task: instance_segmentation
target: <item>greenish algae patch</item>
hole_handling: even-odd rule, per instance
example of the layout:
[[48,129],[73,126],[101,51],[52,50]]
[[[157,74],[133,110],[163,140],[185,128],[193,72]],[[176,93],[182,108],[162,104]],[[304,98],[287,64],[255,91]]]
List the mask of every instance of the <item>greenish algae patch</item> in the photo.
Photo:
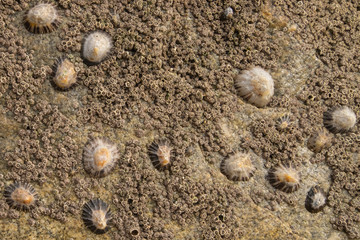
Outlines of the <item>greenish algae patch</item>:
[[307,240],[304,238],[299,235],[294,233],[290,226],[275,216],[269,211],[263,208],[261,208],[251,203],[248,203],[246,208],[238,208],[235,210],[238,217],[242,224],[243,232],[244,235],[238,239],[256,239],[260,240],[277,239],[286,239]]
[[[15,139],[18,131],[19,130],[21,125],[10,117],[8,115],[6,110],[5,110],[3,106],[0,106],[0,123],[1,121],[0,130],[0,138],[13,139]],[[3,143],[6,144],[6,142]]]
[[18,230],[18,228],[19,224],[17,220],[1,219],[0,220],[0,229],[1,235],[3,240],[10,240],[14,239],[15,236],[18,235],[19,228]]
[[93,233],[88,229],[84,226],[84,224],[80,218],[80,217],[75,219],[75,218],[70,217],[67,221],[62,232],[62,239],[72,239],[77,240],[77,239],[98,240],[111,240],[111,235],[109,234],[111,230],[107,233],[101,235],[97,235]]

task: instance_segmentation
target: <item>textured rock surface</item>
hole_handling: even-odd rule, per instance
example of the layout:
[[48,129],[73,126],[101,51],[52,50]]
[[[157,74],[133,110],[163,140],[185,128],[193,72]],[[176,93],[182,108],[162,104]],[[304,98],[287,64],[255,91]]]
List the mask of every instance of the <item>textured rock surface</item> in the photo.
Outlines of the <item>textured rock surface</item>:
[[[36,35],[27,32],[22,22],[25,12],[38,2],[27,0],[15,1],[7,0],[0,2],[0,62],[0,191],[13,182],[21,180],[32,184],[39,193],[39,201],[34,209],[27,212],[10,209],[2,194],[0,198],[0,233],[3,239],[207,239],[359,239],[360,201],[358,194],[360,187],[359,127],[357,123],[350,132],[336,134],[330,147],[315,154],[307,148],[307,141],[311,135],[323,128],[323,113],[334,105],[346,105],[352,109],[359,119],[360,101],[358,14],[358,4],[346,1],[245,1],[182,1],[176,4],[169,1],[72,1],[62,0],[54,2],[62,22],[53,33]],[[275,82],[275,95],[265,108],[259,109],[237,96],[233,80],[238,73],[253,66],[260,66],[269,71]],[[106,137],[117,144],[121,157],[111,174],[103,178],[93,178],[85,172],[82,162],[83,148],[90,136]],[[81,219],[82,204],[97,196],[109,203],[114,216],[112,229],[99,237],[86,229]],[[86,66],[80,54],[83,38],[95,29],[105,31],[113,38],[114,46],[108,58],[97,66]],[[236,151],[252,152],[256,169],[250,181],[238,182],[229,181],[219,170],[221,161]],[[289,194],[274,189],[267,180],[268,169],[281,163],[295,165],[302,176],[299,191]],[[54,74],[52,66],[57,58],[65,55],[74,63],[78,78],[75,86],[67,91],[58,91],[50,84]],[[167,138],[174,149],[172,166],[167,170],[161,172],[154,168],[146,151],[153,139]],[[329,194],[328,204],[321,213],[311,214],[304,207],[307,191],[317,183]],[[279,132],[275,121],[287,114],[292,124]],[[224,18],[223,13],[230,6],[234,12],[232,18]]]

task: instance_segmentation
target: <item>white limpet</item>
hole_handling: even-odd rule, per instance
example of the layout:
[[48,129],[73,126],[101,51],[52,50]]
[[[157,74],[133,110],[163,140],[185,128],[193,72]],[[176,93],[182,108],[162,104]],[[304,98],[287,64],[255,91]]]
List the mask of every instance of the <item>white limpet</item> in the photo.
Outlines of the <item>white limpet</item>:
[[239,95],[248,101],[248,102],[253,104],[258,107],[263,107],[268,104],[272,97],[274,93],[274,83],[272,78],[270,74],[261,67],[254,67],[249,70],[245,70],[235,78],[235,86],[237,90]]
[[331,131],[335,133],[348,131],[355,126],[357,120],[356,117],[355,113],[351,109],[346,106],[342,106],[344,107],[339,107],[335,109],[330,110],[324,113],[324,125]]
[[283,131],[287,129],[288,129],[291,124],[291,121],[289,115],[285,115],[283,116],[276,121],[276,126],[279,131]]
[[86,37],[84,42],[83,49],[83,57],[90,63],[96,64],[99,63],[105,59],[108,55],[112,47],[112,40],[108,34],[104,32],[100,31],[95,31]]
[[42,3],[35,6],[28,11],[24,18],[24,23],[27,30],[33,33],[49,33],[53,31],[58,27],[59,23],[59,18],[57,14],[55,7],[51,4],[46,3]]
[[107,175],[114,166],[116,162],[119,157],[117,146],[110,141],[104,138],[98,138],[93,140],[88,143],[84,149],[83,159],[84,163],[84,167],[86,171],[92,175],[101,177]]
[[229,7],[225,9],[224,12],[224,16],[227,18],[231,18],[233,16],[233,12],[234,13],[232,8],[230,7]]
[[325,193],[323,189],[319,186],[317,185],[315,186],[314,186],[308,191],[307,196],[305,202],[305,206],[308,211],[312,213],[316,213],[320,211],[325,207],[327,198]]
[[252,163],[251,159],[250,154],[239,152],[235,154],[222,161],[220,168],[222,173],[227,176],[228,179],[235,181],[246,181],[250,179],[253,175],[255,168]]
[[93,199],[84,205],[82,216],[82,218],[86,227],[87,227],[92,231],[97,234],[103,234],[109,230],[110,228],[112,218],[112,214],[111,214],[109,205],[100,199]]

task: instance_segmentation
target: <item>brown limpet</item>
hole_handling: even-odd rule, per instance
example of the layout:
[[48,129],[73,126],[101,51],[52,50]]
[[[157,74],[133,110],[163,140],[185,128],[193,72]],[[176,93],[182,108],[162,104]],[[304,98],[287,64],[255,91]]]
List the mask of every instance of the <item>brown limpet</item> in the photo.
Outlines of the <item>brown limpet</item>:
[[268,177],[270,183],[274,188],[278,189],[287,193],[290,193],[295,191],[299,189],[300,183],[300,175],[298,171],[290,165],[284,165],[280,164],[278,167],[270,169]]
[[332,140],[332,135],[325,129],[322,130],[317,132],[310,137],[307,144],[309,149],[317,153],[322,151],[320,150],[330,147]]
[[28,210],[34,207],[37,200],[37,194],[33,186],[27,183],[17,182],[14,183],[6,187],[4,191],[4,196],[6,200],[6,202],[12,207],[21,210]]
[[94,176],[101,177],[105,176],[111,171],[119,157],[117,146],[109,140],[105,138],[97,138],[88,142],[84,149],[83,157],[84,167],[86,171],[90,174]]
[[66,90],[73,86],[76,82],[77,73],[76,73],[74,64],[67,58],[62,58],[57,61],[55,69],[55,75],[53,81],[54,85],[58,88],[62,90]]
[[168,167],[171,163],[171,156],[172,148],[166,140],[161,140],[158,142],[154,141],[149,147],[148,150],[148,154],[154,166],[159,169],[163,169]]

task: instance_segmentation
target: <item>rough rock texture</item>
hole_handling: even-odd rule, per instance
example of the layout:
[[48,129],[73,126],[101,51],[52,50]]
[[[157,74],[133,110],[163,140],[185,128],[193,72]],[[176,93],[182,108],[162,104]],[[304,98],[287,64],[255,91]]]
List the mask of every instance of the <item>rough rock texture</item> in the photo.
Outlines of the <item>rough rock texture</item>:
[[[17,180],[31,183],[40,195],[35,209],[26,212],[10,209],[2,194],[0,198],[0,234],[5,239],[33,238],[38,239],[299,239],[360,239],[360,156],[359,151],[360,137],[358,124],[349,132],[335,134],[333,145],[315,154],[306,147],[310,136],[323,128],[323,113],[333,106],[347,105],[360,117],[359,34],[359,6],[357,1],[296,1],[292,0],[236,1],[142,1],[61,0],[54,3],[61,18],[60,26],[53,33],[37,35],[28,32],[22,22],[24,13],[38,2],[26,0],[5,0],[0,2],[0,117],[0,190]],[[263,110],[250,105],[237,96],[233,80],[236,75],[253,66],[260,66],[269,71],[275,81],[275,95]],[[103,178],[93,178],[85,172],[82,162],[83,149],[89,137],[106,137],[117,144],[121,157],[111,174]],[[114,216],[112,229],[104,235],[96,236],[86,228],[81,220],[81,211],[84,203],[97,196],[109,203]],[[247,182],[231,182],[218,169],[222,160],[235,151],[249,151],[256,155],[254,176]],[[97,66],[87,66],[81,57],[82,41],[87,34],[96,30],[105,31],[113,38],[114,45],[108,58]],[[292,163],[302,175],[300,190],[287,194],[274,189],[267,180],[268,169],[280,163]],[[51,84],[54,73],[52,66],[57,58],[65,55],[74,63],[78,77],[76,85],[67,91],[57,91]],[[168,170],[160,171],[154,168],[147,153],[148,146],[157,138],[166,138],[174,149],[174,161]],[[328,194],[328,205],[322,212],[315,214],[307,212],[304,203],[308,190],[318,183]],[[284,115],[289,115],[291,123],[287,129],[277,130],[276,121]],[[224,10],[230,6],[233,10],[233,17],[224,18]]]

